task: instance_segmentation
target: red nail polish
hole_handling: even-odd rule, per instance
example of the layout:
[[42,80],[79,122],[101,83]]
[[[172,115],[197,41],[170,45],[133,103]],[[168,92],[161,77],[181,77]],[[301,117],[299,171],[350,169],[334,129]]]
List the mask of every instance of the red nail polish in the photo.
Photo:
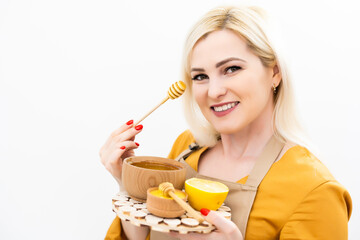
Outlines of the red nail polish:
[[138,125],[134,128],[139,131],[140,130],[143,128],[143,125],[139,124],[141,125]]
[[135,142],[136,145],[139,146],[139,143]]
[[133,124],[133,120],[129,120],[126,124],[128,125],[132,125]]
[[209,214],[210,210],[206,208],[202,208],[200,211],[202,215],[207,216]]
[[125,146],[121,146],[120,149],[124,150],[126,147]]

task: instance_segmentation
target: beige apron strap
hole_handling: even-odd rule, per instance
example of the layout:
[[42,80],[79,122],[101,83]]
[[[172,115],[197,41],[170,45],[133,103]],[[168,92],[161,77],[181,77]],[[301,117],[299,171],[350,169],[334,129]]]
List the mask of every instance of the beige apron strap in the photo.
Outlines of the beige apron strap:
[[196,143],[191,143],[188,148],[179,154],[179,156],[174,160],[181,162],[185,164],[186,168],[186,179],[193,178],[191,177],[196,177],[198,174],[193,168],[186,163],[185,159],[193,152],[199,149],[201,147]]
[[174,160],[179,161],[182,159],[185,160],[192,152],[200,148],[198,144],[196,143],[191,143],[187,149],[186,149],[178,155],[178,157]]
[[272,136],[272,137],[268,142],[263,151],[257,160],[251,172],[250,173],[245,185],[257,188],[265,175],[266,175],[269,169],[279,156],[285,144],[277,140],[275,136]]
[[[272,165],[278,157],[285,144],[277,140],[275,136],[271,136],[273,137],[269,140],[262,153],[257,160],[245,184],[243,185],[240,193],[234,195],[238,195],[238,199],[241,199],[241,212],[237,211],[239,215],[235,216],[240,216],[238,220],[238,226],[244,237],[245,236],[248,219],[254,202],[258,187],[261,182],[269,170]],[[235,201],[237,200],[233,198]]]

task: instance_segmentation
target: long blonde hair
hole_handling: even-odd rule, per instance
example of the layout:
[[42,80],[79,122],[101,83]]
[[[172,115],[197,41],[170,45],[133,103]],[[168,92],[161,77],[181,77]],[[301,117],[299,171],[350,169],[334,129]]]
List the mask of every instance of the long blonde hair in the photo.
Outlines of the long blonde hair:
[[197,22],[190,32],[186,41],[183,55],[182,72],[182,78],[186,83],[188,88],[183,97],[185,112],[185,117],[196,140],[201,145],[214,146],[219,138],[219,134],[205,118],[202,114],[192,94],[192,82],[190,74],[190,58],[194,47],[196,43],[210,33],[219,30],[228,29],[240,35],[246,41],[249,48],[254,54],[258,56],[265,67],[273,67],[277,64],[282,76],[282,80],[277,88],[274,98],[273,129],[274,135],[284,142],[289,141],[299,144],[304,144],[301,128],[296,115],[295,104],[291,79],[286,65],[279,51],[271,37],[271,33],[264,10],[258,7],[243,6],[239,7],[226,6],[216,8],[210,11]]

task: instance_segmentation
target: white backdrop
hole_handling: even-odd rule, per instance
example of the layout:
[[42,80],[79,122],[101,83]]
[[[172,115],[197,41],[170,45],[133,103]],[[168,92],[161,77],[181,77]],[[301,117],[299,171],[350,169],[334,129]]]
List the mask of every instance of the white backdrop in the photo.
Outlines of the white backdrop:
[[[223,3],[236,3],[232,1],[198,0],[175,1],[63,0],[0,0],[0,239],[102,239],[114,216],[111,210],[111,197],[118,191],[115,182],[99,162],[98,150],[111,132],[126,121],[140,117],[165,96],[168,86],[180,79],[179,69],[182,49],[185,37],[192,24],[208,10]],[[318,155],[339,181],[350,191],[354,205],[353,214],[349,225],[350,239],[358,239],[360,219],[359,205],[360,197],[358,168],[360,159],[358,152],[360,129],[359,58],[360,54],[359,13],[360,8],[357,1],[345,0],[301,1],[259,0],[252,3],[265,7],[277,18],[283,33],[293,71],[299,108],[304,124],[318,149]],[[168,102],[144,121],[144,130],[137,140],[141,145],[136,154],[166,156],[176,136],[187,128],[182,114],[180,100]]]

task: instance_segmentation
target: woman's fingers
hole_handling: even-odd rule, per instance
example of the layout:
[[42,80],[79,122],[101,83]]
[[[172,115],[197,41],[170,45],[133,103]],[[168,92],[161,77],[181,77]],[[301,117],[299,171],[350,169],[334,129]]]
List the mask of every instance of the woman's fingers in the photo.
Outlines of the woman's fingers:
[[[109,139],[107,144],[106,145],[111,147],[114,145],[118,145],[125,141],[134,141],[136,135],[141,132],[142,128],[142,125],[139,125],[138,128],[130,127],[128,127],[125,131],[118,134],[112,134]],[[121,147],[120,145],[119,147]]]
[[122,162],[122,157],[128,152],[139,147],[139,144],[135,142],[131,141],[124,141],[118,143],[113,146],[114,149],[110,152],[112,152],[116,155],[112,157],[110,159],[111,164],[117,165],[118,164]]
[[140,133],[143,128],[143,126],[142,125],[138,125],[138,126],[127,129],[123,132],[119,134],[112,137],[113,141],[116,142],[129,140],[133,140],[138,133]]
[[113,146],[115,147],[114,148],[111,152],[112,152],[116,155],[112,157],[111,157],[109,162],[114,165],[117,165],[122,164],[122,160],[127,157],[131,155],[133,155],[133,150],[137,148],[138,148],[139,144],[135,142],[131,141],[125,141]]
[[112,148],[114,149],[107,149],[106,153],[102,156],[101,160],[106,169],[116,178],[119,179],[121,178],[122,164],[122,159],[123,159],[134,154],[133,150],[139,147],[139,144],[135,142],[131,141],[125,141],[123,142],[122,142],[117,145],[113,145]]
[[133,120],[129,120],[129,121],[125,123],[117,129],[111,133],[109,137],[105,143],[102,147],[100,151],[100,156],[103,149],[106,148],[111,145],[115,142],[119,141],[132,140],[132,142],[135,138],[135,135],[141,132],[143,125],[133,126]]
[[119,143],[121,146],[121,142],[131,140],[129,141],[134,141],[135,137],[136,134],[140,133],[143,127],[144,126],[140,125],[134,127],[133,124],[133,120],[129,120],[128,122],[124,124],[113,132],[111,134],[105,143],[101,148],[99,154],[102,159],[102,161],[107,159],[106,156],[104,160],[104,156],[109,149],[114,149],[115,145],[115,149]]
[[[182,240],[212,240],[215,239],[211,237],[212,233],[208,234],[191,233],[183,234],[172,232],[170,232],[169,235],[170,236],[174,238],[176,238]],[[210,235],[210,239],[209,237]],[[219,240],[218,238],[217,240]]]
[[128,121],[124,124],[114,131],[113,131],[111,135],[114,136],[115,136],[119,134],[132,127],[133,127],[133,120],[130,120]]
[[[205,219],[209,222],[216,226],[218,234],[219,233],[224,234],[227,238],[228,239],[243,239],[243,237],[240,231],[234,222],[231,221],[220,215],[215,211],[209,211]],[[200,212],[203,212],[203,208],[202,211]]]
[[110,172],[121,186],[122,165],[122,161],[126,158],[134,155],[134,149],[138,148],[139,144],[134,141],[137,134],[141,132],[143,127],[142,125],[134,126],[133,121],[134,120],[130,120],[111,133],[104,145],[101,148],[99,153],[101,161],[105,168]]
[[139,125],[134,127],[132,119],[113,132],[111,134],[104,145],[101,148],[99,153],[102,163],[105,167],[115,178],[118,182],[121,178],[122,166],[122,160],[130,156],[134,156],[134,149],[138,148],[139,144],[134,141],[136,135],[141,132],[143,126]]
[[113,132],[112,131],[111,137],[115,138],[121,134],[125,133],[127,130],[131,129],[134,130],[130,132],[133,134],[135,134],[141,131],[143,127],[141,124],[136,126],[133,125],[133,120],[130,120],[124,124],[117,129]]
[[231,221],[218,214],[214,211],[211,211],[207,209],[201,209],[201,213],[205,216],[205,220],[211,223],[216,226],[216,230],[208,234],[190,233],[186,234],[174,233],[173,232],[169,233],[170,236],[175,237],[182,240],[243,240],[243,237],[240,231],[234,222]]

